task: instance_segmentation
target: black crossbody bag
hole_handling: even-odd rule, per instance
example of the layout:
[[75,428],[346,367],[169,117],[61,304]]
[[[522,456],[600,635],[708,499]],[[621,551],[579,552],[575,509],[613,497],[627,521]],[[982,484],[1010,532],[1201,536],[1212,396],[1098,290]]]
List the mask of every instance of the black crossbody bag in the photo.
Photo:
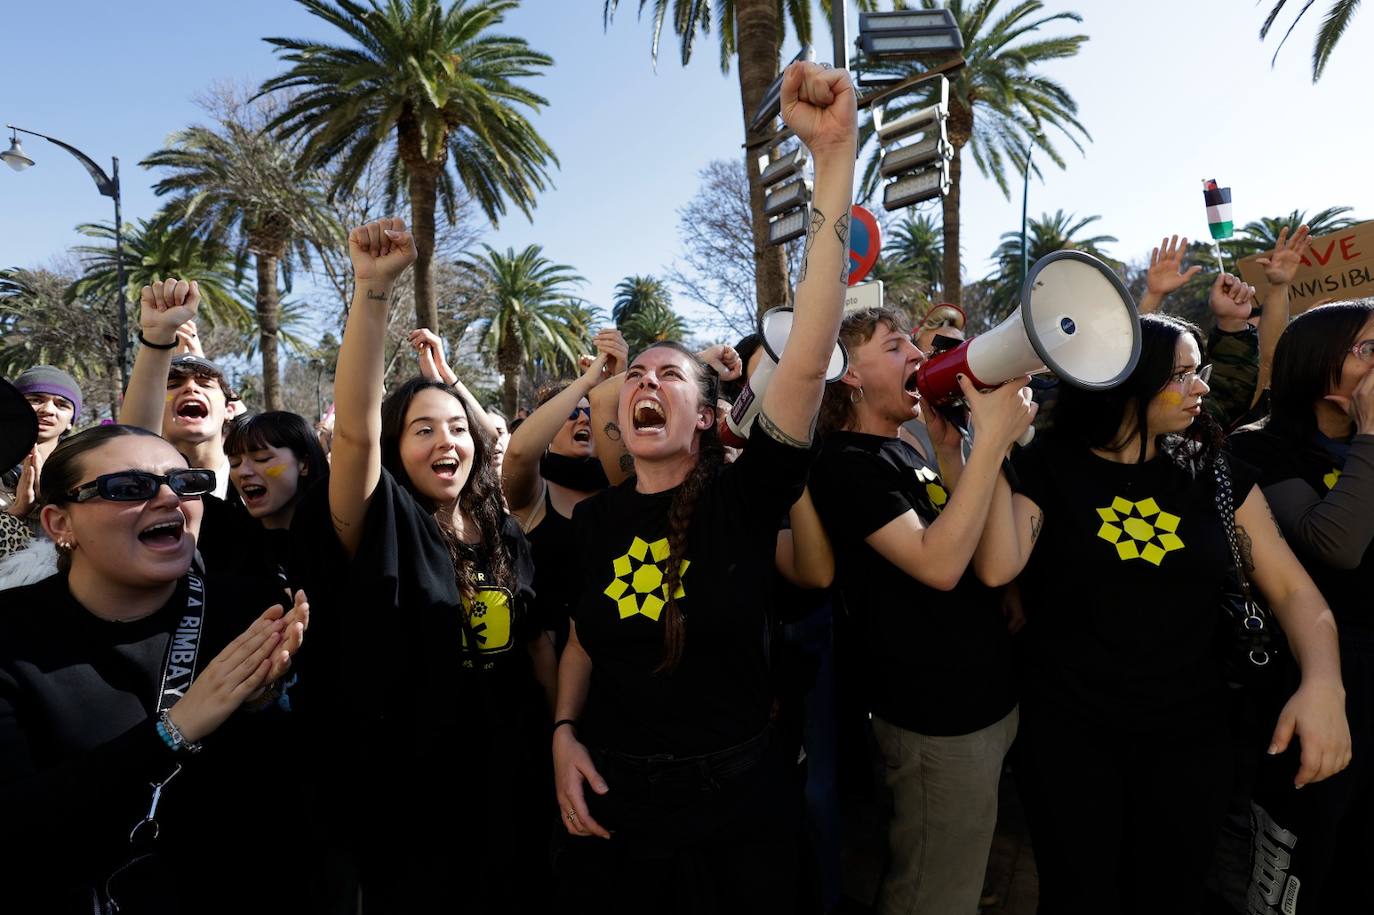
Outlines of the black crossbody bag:
[[1220,631],[1219,638],[1224,675],[1229,682],[1243,686],[1260,686],[1270,682],[1279,666],[1278,659],[1282,649],[1282,638],[1272,613],[1255,599],[1242,561],[1235,523],[1235,504],[1229,468],[1223,455],[1218,455],[1214,465],[1217,512],[1225,528],[1232,559],[1234,575],[1228,575],[1221,599]]

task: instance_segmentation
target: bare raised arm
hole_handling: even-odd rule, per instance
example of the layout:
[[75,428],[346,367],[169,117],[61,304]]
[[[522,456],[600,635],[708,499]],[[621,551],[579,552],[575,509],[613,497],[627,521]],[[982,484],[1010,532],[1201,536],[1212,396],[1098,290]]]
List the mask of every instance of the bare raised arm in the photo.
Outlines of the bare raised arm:
[[826,69],[816,63],[800,62],[788,66],[781,88],[781,108],[784,121],[810,149],[815,165],[816,182],[804,255],[798,276],[794,320],[787,346],[764,397],[758,421],[767,433],[780,441],[802,444],[810,442],[824,387],[827,366],[837,339],[848,272],[849,228],[857,134],[856,100],[854,88],[847,71]]
[[427,328],[418,328],[409,334],[408,341],[418,352],[421,375],[428,380],[439,381],[454,388],[472,409],[472,420],[482,429],[489,439],[494,440],[500,436],[497,427],[478,399],[469,391],[447,362],[442,338]]
[[381,473],[381,405],[383,394],[383,349],[392,288],[397,278],[416,258],[415,246],[402,220],[393,218],[370,223],[352,230],[347,241],[357,282],[339,355],[335,394],[335,418],[329,484],[329,501],[334,530],[349,555],[356,553],[362,537],[362,523]]
[[1274,250],[1257,262],[1264,268],[1266,280],[1271,283],[1258,328],[1260,352],[1259,378],[1252,404],[1256,403],[1270,382],[1274,355],[1278,341],[1290,318],[1290,289],[1303,255],[1310,245],[1308,225],[1301,225],[1290,237],[1286,227],[1281,230]]
[[167,278],[144,286],[141,291],[139,324],[141,337],[153,346],[143,344],[138,352],[119,415],[120,423],[140,427],[161,435],[167,391],[167,378],[178,340],[178,329],[186,322],[194,319],[200,302],[200,292],[197,282]]

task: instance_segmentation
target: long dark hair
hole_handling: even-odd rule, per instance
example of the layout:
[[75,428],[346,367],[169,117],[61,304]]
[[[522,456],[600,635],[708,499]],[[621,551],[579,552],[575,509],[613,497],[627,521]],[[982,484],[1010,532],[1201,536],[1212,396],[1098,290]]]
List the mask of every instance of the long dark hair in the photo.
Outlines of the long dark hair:
[[[462,406],[474,444],[473,466],[458,501],[458,508],[477,523],[488,561],[490,577],[498,585],[514,592],[511,556],[502,535],[505,513],[499,483],[491,457],[494,444],[474,418],[475,407],[449,385],[417,376],[407,381],[386,397],[381,408],[382,425],[381,442],[383,467],[427,510],[434,512],[440,507],[417,490],[402,464],[399,445],[405,425],[405,416],[413,398],[426,389],[437,389],[456,399]],[[476,571],[466,555],[450,518],[436,515],[436,520],[452,559],[459,590],[463,597],[472,600],[476,592]]]
[[690,349],[674,341],[660,341],[646,348],[644,352],[656,348],[668,348],[687,356],[694,372],[699,396],[698,407],[708,407],[712,424],[698,435],[698,460],[674,494],[669,508],[668,527],[669,554],[663,574],[664,580],[665,608],[662,616],[664,625],[664,654],[657,671],[672,672],[680,664],[685,648],[684,618],[675,596],[681,582],[681,567],[687,556],[689,530],[698,499],[706,487],[724,466],[724,449],[715,420],[715,406],[718,395],[719,379],[715,372],[698,358]]
[[[1193,338],[1205,360],[1205,343],[1200,329],[1195,325],[1171,315],[1147,314],[1140,317],[1142,344],[1138,365],[1123,383],[1109,390],[1089,390],[1061,383],[1049,433],[1077,446],[1123,452],[1134,443],[1139,447],[1137,461],[1143,461],[1148,443],[1153,436],[1147,422],[1150,402],[1168,383],[1174,371],[1177,345],[1186,333]],[[1166,436],[1157,442],[1158,447],[1173,460],[1195,474],[1210,467],[1222,442],[1222,430],[1204,410],[1183,434]]]
[[1265,427],[1272,433],[1286,437],[1306,447],[1311,446],[1317,429],[1315,404],[1339,383],[1345,359],[1363,327],[1374,314],[1374,297],[1329,304],[1306,311],[1291,322],[1280,337],[1275,351],[1271,383],[1270,415]]
[[[226,455],[230,457],[268,448],[287,448],[305,467],[304,475],[308,483],[324,478],[329,470],[328,460],[311,424],[298,414],[287,411],[266,411],[237,417],[230,424],[223,448]],[[299,485],[290,502],[298,500],[304,493],[304,487]]]
[[[39,505],[56,504],[63,502],[67,493],[85,481],[86,474],[84,456],[115,439],[127,436],[145,436],[165,441],[158,435],[144,428],[130,425],[111,424],[94,427],[72,435],[62,440],[44,462],[39,481]],[[58,551],[58,568],[64,573],[70,571],[71,553]]]

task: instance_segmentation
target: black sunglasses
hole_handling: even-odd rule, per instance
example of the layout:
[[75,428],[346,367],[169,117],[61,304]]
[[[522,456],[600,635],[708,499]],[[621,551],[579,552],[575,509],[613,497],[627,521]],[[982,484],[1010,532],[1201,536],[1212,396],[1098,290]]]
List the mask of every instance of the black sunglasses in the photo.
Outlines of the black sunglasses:
[[579,405],[573,409],[568,418],[568,421],[573,422],[577,421],[579,414],[584,412],[590,420],[591,412],[590,407],[581,406]]
[[215,471],[206,469],[182,469],[169,471],[165,476],[143,471],[131,470],[105,474],[66,493],[64,500],[81,503],[97,497],[112,501],[145,501],[152,498],[165,482],[180,499],[195,498],[214,492],[216,484]]

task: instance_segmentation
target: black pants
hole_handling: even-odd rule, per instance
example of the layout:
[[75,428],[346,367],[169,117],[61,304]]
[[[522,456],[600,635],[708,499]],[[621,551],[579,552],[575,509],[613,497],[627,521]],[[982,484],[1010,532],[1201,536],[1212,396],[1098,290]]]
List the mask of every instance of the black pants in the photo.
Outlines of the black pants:
[[611,839],[567,836],[557,861],[561,910],[572,913],[655,913],[659,915],[795,914],[801,905],[799,890],[801,796],[790,766],[766,732],[748,746],[688,760],[638,759],[593,750],[594,762],[611,789],[604,797],[587,790],[590,813],[613,834]]
[[1076,718],[1070,710],[1023,701],[1021,727],[1013,762],[1028,820],[1040,884],[1039,915],[1133,915],[1137,913],[1191,915],[1200,909],[1203,887],[1226,804],[1231,770],[1231,752],[1223,715],[1217,714],[1172,726],[1168,732],[1129,732]]
[[[1348,768],[1330,779],[1295,790],[1292,783],[1300,763],[1300,746],[1297,739],[1282,756],[1263,758],[1251,807],[1253,831],[1252,873],[1247,902],[1249,915],[1345,915],[1349,913],[1374,913],[1374,882],[1369,873],[1374,860],[1374,730],[1374,637],[1351,629],[1341,631],[1341,666],[1347,697],[1347,715],[1353,743],[1353,760]],[[1295,671],[1289,685],[1296,685]]]

